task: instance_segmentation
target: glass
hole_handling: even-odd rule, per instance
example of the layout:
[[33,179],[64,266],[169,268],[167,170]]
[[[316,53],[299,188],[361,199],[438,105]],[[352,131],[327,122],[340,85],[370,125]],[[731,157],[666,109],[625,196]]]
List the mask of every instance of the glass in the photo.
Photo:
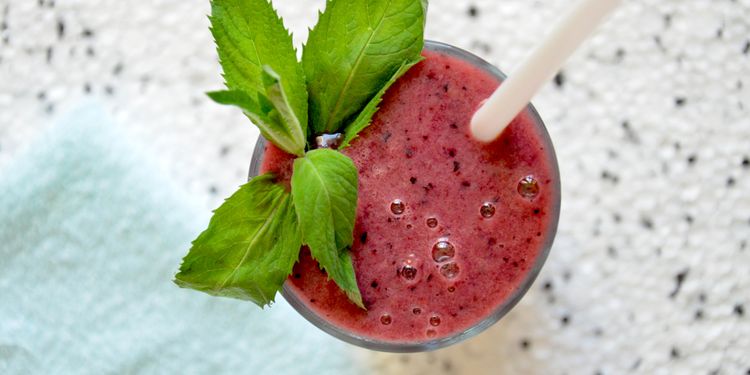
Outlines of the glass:
[[[552,143],[543,121],[530,103],[526,110],[538,127],[542,140],[547,148],[553,175],[552,184],[554,205],[550,211],[551,219],[550,224],[545,234],[545,242],[541,251],[534,264],[514,293],[492,313],[471,328],[448,337],[420,342],[411,342],[403,343],[383,341],[362,337],[333,325],[325,320],[309,309],[290,289],[287,282],[283,288],[281,294],[301,315],[314,325],[329,334],[348,343],[369,349],[381,351],[402,353],[428,351],[439,349],[456,343],[471,337],[485,330],[498,321],[513,308],[528,290],[536,278],[547,258],[555,236],[559,217],[560,199],[559,170]],[[439,42],[431,41],[425,41],[425,49],[455,57],[466,61],[492,75],[502,82],[506,76],[498,69],[482,59],[468,52],[454,46]],[[261,136],[258,140],[253,155],[249,172],[249,178],[257,176],[259,172],[266,144],[266,140]]]

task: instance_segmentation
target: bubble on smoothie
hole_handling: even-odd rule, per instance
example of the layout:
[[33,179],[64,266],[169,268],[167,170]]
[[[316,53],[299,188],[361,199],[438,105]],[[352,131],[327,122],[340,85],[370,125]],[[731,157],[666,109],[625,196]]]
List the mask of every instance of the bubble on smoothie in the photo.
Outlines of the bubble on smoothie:
[[452,293],[455,292],[456,289],[455,286],[451,286],[447,288],[448,292]]
[[457,277],[459,273],[460,269],[457,263],[450,262],[452,263],[443,264],[440,269],[440,273],[446,278],[451,279]]
[[490,218],[494,216],[496,210],[494,205],[492,203],[486,202],[481,206],[480,211],[481,216],[485,218]]
[[430,325],[435,326],[439,326],[441,322],[441,320],[439,316],[437,315],[433,315],[429,320]]
[[447,261],[451,259],[455,256],[455,247],[451,243],[446,240],[439,240],[433,247],[432,252],[432,256],[435,261],[439,263]]
[[539,194],[540,188],[538,183],[534,176],[528,175],[520,180],[518,184],[517,190],[520,195],[526,198],[534,198]]
[[433,228],[437,227],[438,223],[438,221],[436,218],[432,217],[431,217],[426,220],[426,223],[429,228]]
[[409,264],[405,264],[400,270],[399,272],[400,276],[404,278],[406,280],[410,281],[415,279],[417,275],[417,269],[413,266]]
[[422,308],[416,307],[412,309],[413,314],[416,315],[420,315],[422,310],[420,309]]
[[426,332],[426,335],[429,337],[434,337],[438,334],[437,333],[436,331],[432,329],[428,329]]
[[398,215],[402,214],[405,210],[405,203],[399,199],[395,199],[390,205],[390,209],[393,214]]
[[390,325],[392,321],[392,319],[390,315],[386,313],[382,315],[381,314],[380,320],[381,324],[386,325]]

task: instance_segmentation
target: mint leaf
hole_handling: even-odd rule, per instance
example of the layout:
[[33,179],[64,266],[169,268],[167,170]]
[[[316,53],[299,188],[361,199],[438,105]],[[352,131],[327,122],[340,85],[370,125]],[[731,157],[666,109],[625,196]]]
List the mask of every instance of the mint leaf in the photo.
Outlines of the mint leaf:
[[259,128],[263,136],[288,153],[303,156],[306,143],[303,127],[290,106],[287,95],[281,82],[281,78],[268,66],[264,66],[262,71],[263,91],[256,94],[257,101],[245,91],[239,90],[229,90],[206,93],[210,98],[220,104],[239,106],[244,112]]
[[303,52],[302,63],[306,75],[310,106],[311,127],[315,133],[332,133],[341,128],[354,118],[392,76],[401,68],[405,61],[412,61],[418,58],[424,44],[423,37],[425,10],[422,0],[328,0],[325,11],[319,17],[318,24],[311,31]]
[[312,256],[354,303],[364,308],[356,280],[349,250],[353,241],[353,231],[357,205],[358,173],[354,163],[342,153],[328,149],[319,149],[308,152],[304,158],[294,160],[293,173],[291,181],[293,199],[299,221],[303,243],[309,246]]
[[298,258],[301,245],[300,231],[291,196],[281,185],[274,183],[274,175],[266,174],[255,178],[243,186],[215,211],[207,229],[194,241],[191,250],[184,259],[179,272],[175,277],[175,283],[181,287],[195,289],[213,295],[249,300],[262,307],[274,301],[275,295],[282,285]]
[[353,122],[346,126],[344,133],[345,137],[338,149],[342,149],[349,146],[352,141],[356,138],[359,133],[363,130],[371,123],[371,119],[378,110],[384,94],[396,81],[412,67],[424,59],[420,56],[419,58],[411,61],[405,62],[402,65],[390,79],[385,83],[381,89],[369,102]]
[[[270,3],[266,0],[213,0],[210,19],[212,33],[214,37],[226,84],[230,91],[241,90],[257,102],[263,100],[257,96],[264,93],[268,97],[267,84],[264,84],[264,66],[268,66],[279,77],[284,77],[279,83],[286,96],[288,107],[300,124],[306,125],[308,121],[308,100],[303,69],[298,61],[291,37]],[[302,129],[304,139],[306,128]]]

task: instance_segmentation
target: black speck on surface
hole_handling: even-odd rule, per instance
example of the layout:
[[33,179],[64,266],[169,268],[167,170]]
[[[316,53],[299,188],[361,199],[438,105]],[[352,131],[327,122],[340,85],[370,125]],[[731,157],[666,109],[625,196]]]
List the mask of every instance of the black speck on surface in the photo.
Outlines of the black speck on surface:
[[750,168],[750,157],[744,156],[741,162],[741,165],[742,167],[747,169]]
[[736,180],[732,177],[728,177],[730,178],[727,178],[726,185],[728,187],[732,187],[736,184]]
[[733,313],[738,316],[740,317],[744,316],[744,306],[741,304],[736,304],[733,308]]
[[626,120],[621,123],[621,125],[625,134],[626,140],[630,142],[635,144],[639,144],[640,140],[637,133],[636,132],[632,127],[629,121]]
[[673,290],[669,295],[669,297],[673,299],[678,295],[685,280],[688,274],[689,270],[690,269],[685,269],[677,274],[676,276],[675,274],[675,286]]
[[529,339],[528,339],[525,338],[520,341],[520,346],[522,350],[527,350],[530,348],[531,344],[531,343]]
[[473,5],[472,5],[468,8],[467,12],[470,17],[476,17],[479,15],[479,11],[477,7]]
[[63,39],[65,35],[65,24],[63,20],[62,19],[58,19],[57,22],[57,29],[56,27],[58,39]]
[[93,30],[88,28],[84,28],[81,34],[82,37],[87,38],[91,38],[95,35]]
[[410,183],[412,184],[416,184],[417,180],[417,178],[415,177],[411,177],[410,179]]
[[571,280],[572,276],[571,272],[566,270],[566,271],[563,272],[562,277],[565,282],[566,280],[566,282]]
[[639,358],[631,365],[630,370],[633,371],[637,370],[640,366],[642,362],[642,358]]
[[90,57],[94,57],[96,55],[95,51],[93,47],[90,46],[86,48],[86,55]]
[[694,319],[697,320],[702,320],[704,316],[704,311],[701,309],[697,309],[694,314]]
[[52,46],[46,48],[46,61],[48,64],[52,62],[54,51]]
[[209,187],[209,192],[211,195],[215,195],[219,192],[218,191],[217,187],[212,185],[212,186]]
[[228,155],[231,150],[231,147],[228,145],[222,145],[219,151],[219,155],[222,157]]
[[676,359],[680,357],[680,353],[678,349],[676,347],[672,347],[670,351],[670,358],[672,359]]
[[123,63],[118,63],[113,67],[112,72],[112,74],[116,76],[121,74],[124,68],[124,67]]
[[569,315],[563,315],[561,319],[561,323],[563,326],[567,326],[570,322],[571,319]]
[[91,84],[89,83],[85,83],[83,87],[85,95],[86,94],[90,94],[92,90]]
[[560,71],[555,75],[554,80],[555,85],[559,88],[562,88],[564,85],[566,81],[565,75],[563,71]]
[[452,361],[448,360],[449,359],[444,359],[442,362],[442,367],[444,372],[447,373],[451,373],[453,370],[453,365]]
[[675,97],[674,102],[677,107],[683,107],[686,103],[687,99],[684,97]]
[[373,288],[377,288],[379,284],[378,284],[377,280],[373,280],[370,285]]
[[654,228],[654,224],[652,219],[650,217],[644,216],[641,219],[641,225],[646,229],[651,230]]
[[617,49],[615,53],[615,61],[619,63],[620,62],[624,60],[626,55],[626,52],[624,48],[621,47]]
[[694,219],[692,215],[686,214],[684,218],[687,223],[687,224],[692,225],[694,223]]
[[601,174],[601,179],[609,181],[613,183],[613,184],[617,184],[619,181],[619,177],[611,172],[606,170],[603,170]]
[[672,22],[672,14],[671,14],[668,13],[663,15],[663,19],[664,25],[665,28],[669,28],[671,26]]
[[361,233],[360,238],[360,242],[361,244],[365,244],[367,241],[367,239],[368,233],[365,231]]
[[742,50],[742,52],[744,55],[748,55],[750,52],[750,40],[746,41]]
[[295,279],[299,279],[301,278],[301,274],[299,273],[295,273],[294,276]]
[[545,291],[551,291],[553,288],[553,284],[551,280],[548,280],[544,282],[542,286]]
[[655,35],[653,38],[654,41],[658,48],[661,52],[665,52],[667,51],[661,38],[659,35]]
[[104,88],[105,94],[110,96],[114,95],[114,88],[110,85],[106,85]]
[[697,159],[697,155],[693,154],[692,154],[687,157],[687,162],[689,165],[693,165],[696,163]]

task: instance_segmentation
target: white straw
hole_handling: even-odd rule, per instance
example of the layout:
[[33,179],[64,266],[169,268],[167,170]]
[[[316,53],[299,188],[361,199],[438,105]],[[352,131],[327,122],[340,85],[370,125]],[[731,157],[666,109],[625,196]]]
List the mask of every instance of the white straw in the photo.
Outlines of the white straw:
[[598,25],[601,21],[618,6],[621,0],[581,0],[555,27],[552,31],[542,42],[519,66],[478,110],[474,115],[471,122],[471,131],[474,137],[483,142],[489,142],[497,138],[517,114],[521,112],[538,90],[555,75],[564,62]]

